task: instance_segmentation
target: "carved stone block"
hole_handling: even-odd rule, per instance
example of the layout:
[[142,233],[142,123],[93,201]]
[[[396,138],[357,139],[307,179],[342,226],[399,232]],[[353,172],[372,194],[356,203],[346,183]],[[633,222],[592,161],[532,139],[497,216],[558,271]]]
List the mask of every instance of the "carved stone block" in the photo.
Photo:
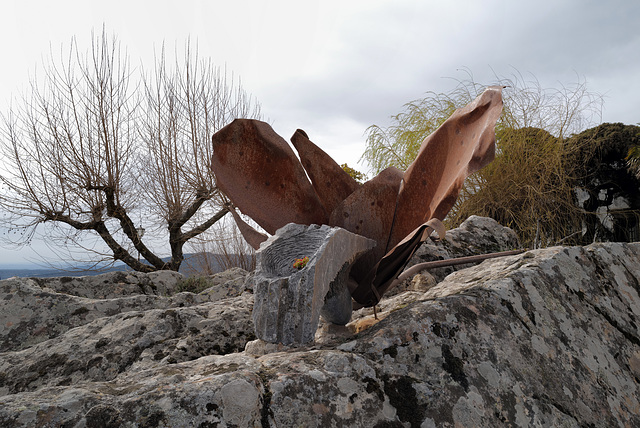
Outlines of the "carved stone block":
[[[348,284],[350,268],[357,258],[375,246],[376,242],[342,229],[328,226],[288,224],[262,244],[259,251],[255,276],[253,317],[257,337],[267,342],[288,344],[313,342],[320,315],[328,321],[339,324],[345,324],[350,320],[352,304]],[[305,266],[299,269],[294,266],[294,260],[309,257]]]

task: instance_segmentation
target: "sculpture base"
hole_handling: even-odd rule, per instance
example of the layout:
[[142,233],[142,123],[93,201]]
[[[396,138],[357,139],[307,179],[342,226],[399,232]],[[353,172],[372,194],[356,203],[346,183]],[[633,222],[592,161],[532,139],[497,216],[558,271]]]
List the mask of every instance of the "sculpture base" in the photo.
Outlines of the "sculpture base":
[[[376,245],[374,241],[339,228],[332,228],[328,226],[288,224],[262,244],[259,250],[255,277],[253,318],[257,337],[267,342],[286,344],[300,344],[313,342],[320,315],[328,321],[343,325],[349,322],[351,316],[352,304],[348,286],[348,278],[351,267],[358,257]],[[294,260],[309,257],[307,264],[301,269],[294,268]]]

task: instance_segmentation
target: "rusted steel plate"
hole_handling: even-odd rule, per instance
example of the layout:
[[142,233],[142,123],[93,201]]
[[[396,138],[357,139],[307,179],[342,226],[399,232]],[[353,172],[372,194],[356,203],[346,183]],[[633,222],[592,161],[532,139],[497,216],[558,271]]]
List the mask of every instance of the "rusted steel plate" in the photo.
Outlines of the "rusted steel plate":
[[373,306],[378,302],[383,294],[387,291],[394,280],[402,271],[417,249],[423,241],[422,237],[430,235],[433,229],[424,223],[407,236],[403,241],[398,244],[388,253],[383,257],[378,259],[372,264],[370,264],[368,272],[359,279],[353,278],[358,282],[358,286],[352,291],[352,297],[355,301],[364,306]]
[[243,220],[233,207],[230,207],[229,210],[241,234],[245,240],[250,246],[256,250],[258,250],[261,243],[267,240],[268,238],[264,233],[259,232]]
[[290,137],[293,144],[299,155],[301,162],[309,177],[315,190],[327,213],[333,212],[337,205],[349,196],[353,192],[361,186],[347,173],[325,152],[311,141],[303,130],[299,129]]
[[422,242],[434,230],[425,223],[432,218],[443,220],[455,202],[466,177],[493,160],[495,149],[495,124],[502,110],[501,87],[490,87],[481,96],[465,107],[456,111],[447,121],[424,141],[417,157],[404,174],[404,179],[399,193],[394,222],[387,246],[390,250],[378,260],[366,275],[355,278],[359,284],[352,292],[352,297],[359,303],[366,306],[374,305],[388,289]]
[[213,135],[212,140],[214,152],[212,159],[212,168],[216,177],[216,184],[242,212],[250,217],[270,234],[274,234],[277,229],[289,223],[308,224],[327,224],[328,216],[292,149],[268,124],[260,121],[247,119],[237,119]]
[[377,242],[377,246],[358,260],[351,269],[351,276],[358,282],[385,253],[387,242],[393,221],[397,197],[403,175],[402,170],[392,167],[386,169],[360,187],[339,204],[330,215],[329,225],[341,227],[351,232],[362,235]]
[[404,182],[399,194],[395,220],[387,249],[391,249],[405,237],[422,224],[434,217],[443,220],[455,202],[466,177],[492,161],[495,151],[495,125],[502,109],[501,87],[495,86],[489,88],[471,103],[465,107],[457,110],[442,126],[424,140],[417,157],[404,174]]

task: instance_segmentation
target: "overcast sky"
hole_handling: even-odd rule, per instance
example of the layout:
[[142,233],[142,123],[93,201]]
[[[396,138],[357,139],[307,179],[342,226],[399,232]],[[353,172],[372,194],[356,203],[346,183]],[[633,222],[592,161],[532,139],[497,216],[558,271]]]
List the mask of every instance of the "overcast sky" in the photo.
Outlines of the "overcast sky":
[[[364,149],[364,132],[371,124],[387,125],[390,116],[399,112],[403,104],[431,92],[449,91],[470,70],[478,83],[492,84],[496,75],[509,78],[516,69],[526,77],[535,76],[545,88],[572,84],[578,79],[586,81],[589,90],[606,96],[602,121],[638,124],[640,115],[640,2],[631,0],[593,1],[589,0],[487,1],[352,0],[292,1],[247,0],[223,1],[92,1],[4,0],[0,17],[0,109],[6,110],[11,96],[25,89],[34,69],[54,50],[67,46],[74,35],[82,48],[88,48],[92,31],[100,32],[104,24],[108,33],[117,36],[130,55],[132,64],[151,64],[154,52],[163,44],[181,46],[188,37],[198,42],[200,57],[207,57],[241,77],[244,88],[262,104],[263,115],[287,141],[297,128],[303,128],[314,142],[326,150],[335,160],[366,171],[366,166],[357,163]],[[35,258],[30,251],[15,252],[1,249],[5,263]]]

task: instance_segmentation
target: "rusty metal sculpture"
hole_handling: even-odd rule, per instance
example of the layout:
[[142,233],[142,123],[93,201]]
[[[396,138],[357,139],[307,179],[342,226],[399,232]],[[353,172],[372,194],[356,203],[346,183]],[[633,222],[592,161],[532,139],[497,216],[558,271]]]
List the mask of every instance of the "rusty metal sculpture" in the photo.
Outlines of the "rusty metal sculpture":
[[[438,226],[453,206],[466,177],[491,162],[495,152],[495,124],[502,110],[501,87],[490,87],[466,107],[459,109],[422,143],[418,156],[405,172],[395,168],[388,168],[363,185],[356,182],[326,153],[310,141],[305,131],[297,130],[291,140],[300,157],[299,161],[287,142],[274,132],[268,124],[254,120],[238,119],[214,134],[212,140],[214,151],[212,163],[218,186],[241,212],[250,217],[269,234],[290,223],[337,226],[376,241],[377,246],[357,261],[351,269],[351,284],[358,284],[351,291],[352,298],[361,305],[373,307],[401,272],[417,248]],[[246,240],[256,249],[267,237],[252,228],[232,212]]]

